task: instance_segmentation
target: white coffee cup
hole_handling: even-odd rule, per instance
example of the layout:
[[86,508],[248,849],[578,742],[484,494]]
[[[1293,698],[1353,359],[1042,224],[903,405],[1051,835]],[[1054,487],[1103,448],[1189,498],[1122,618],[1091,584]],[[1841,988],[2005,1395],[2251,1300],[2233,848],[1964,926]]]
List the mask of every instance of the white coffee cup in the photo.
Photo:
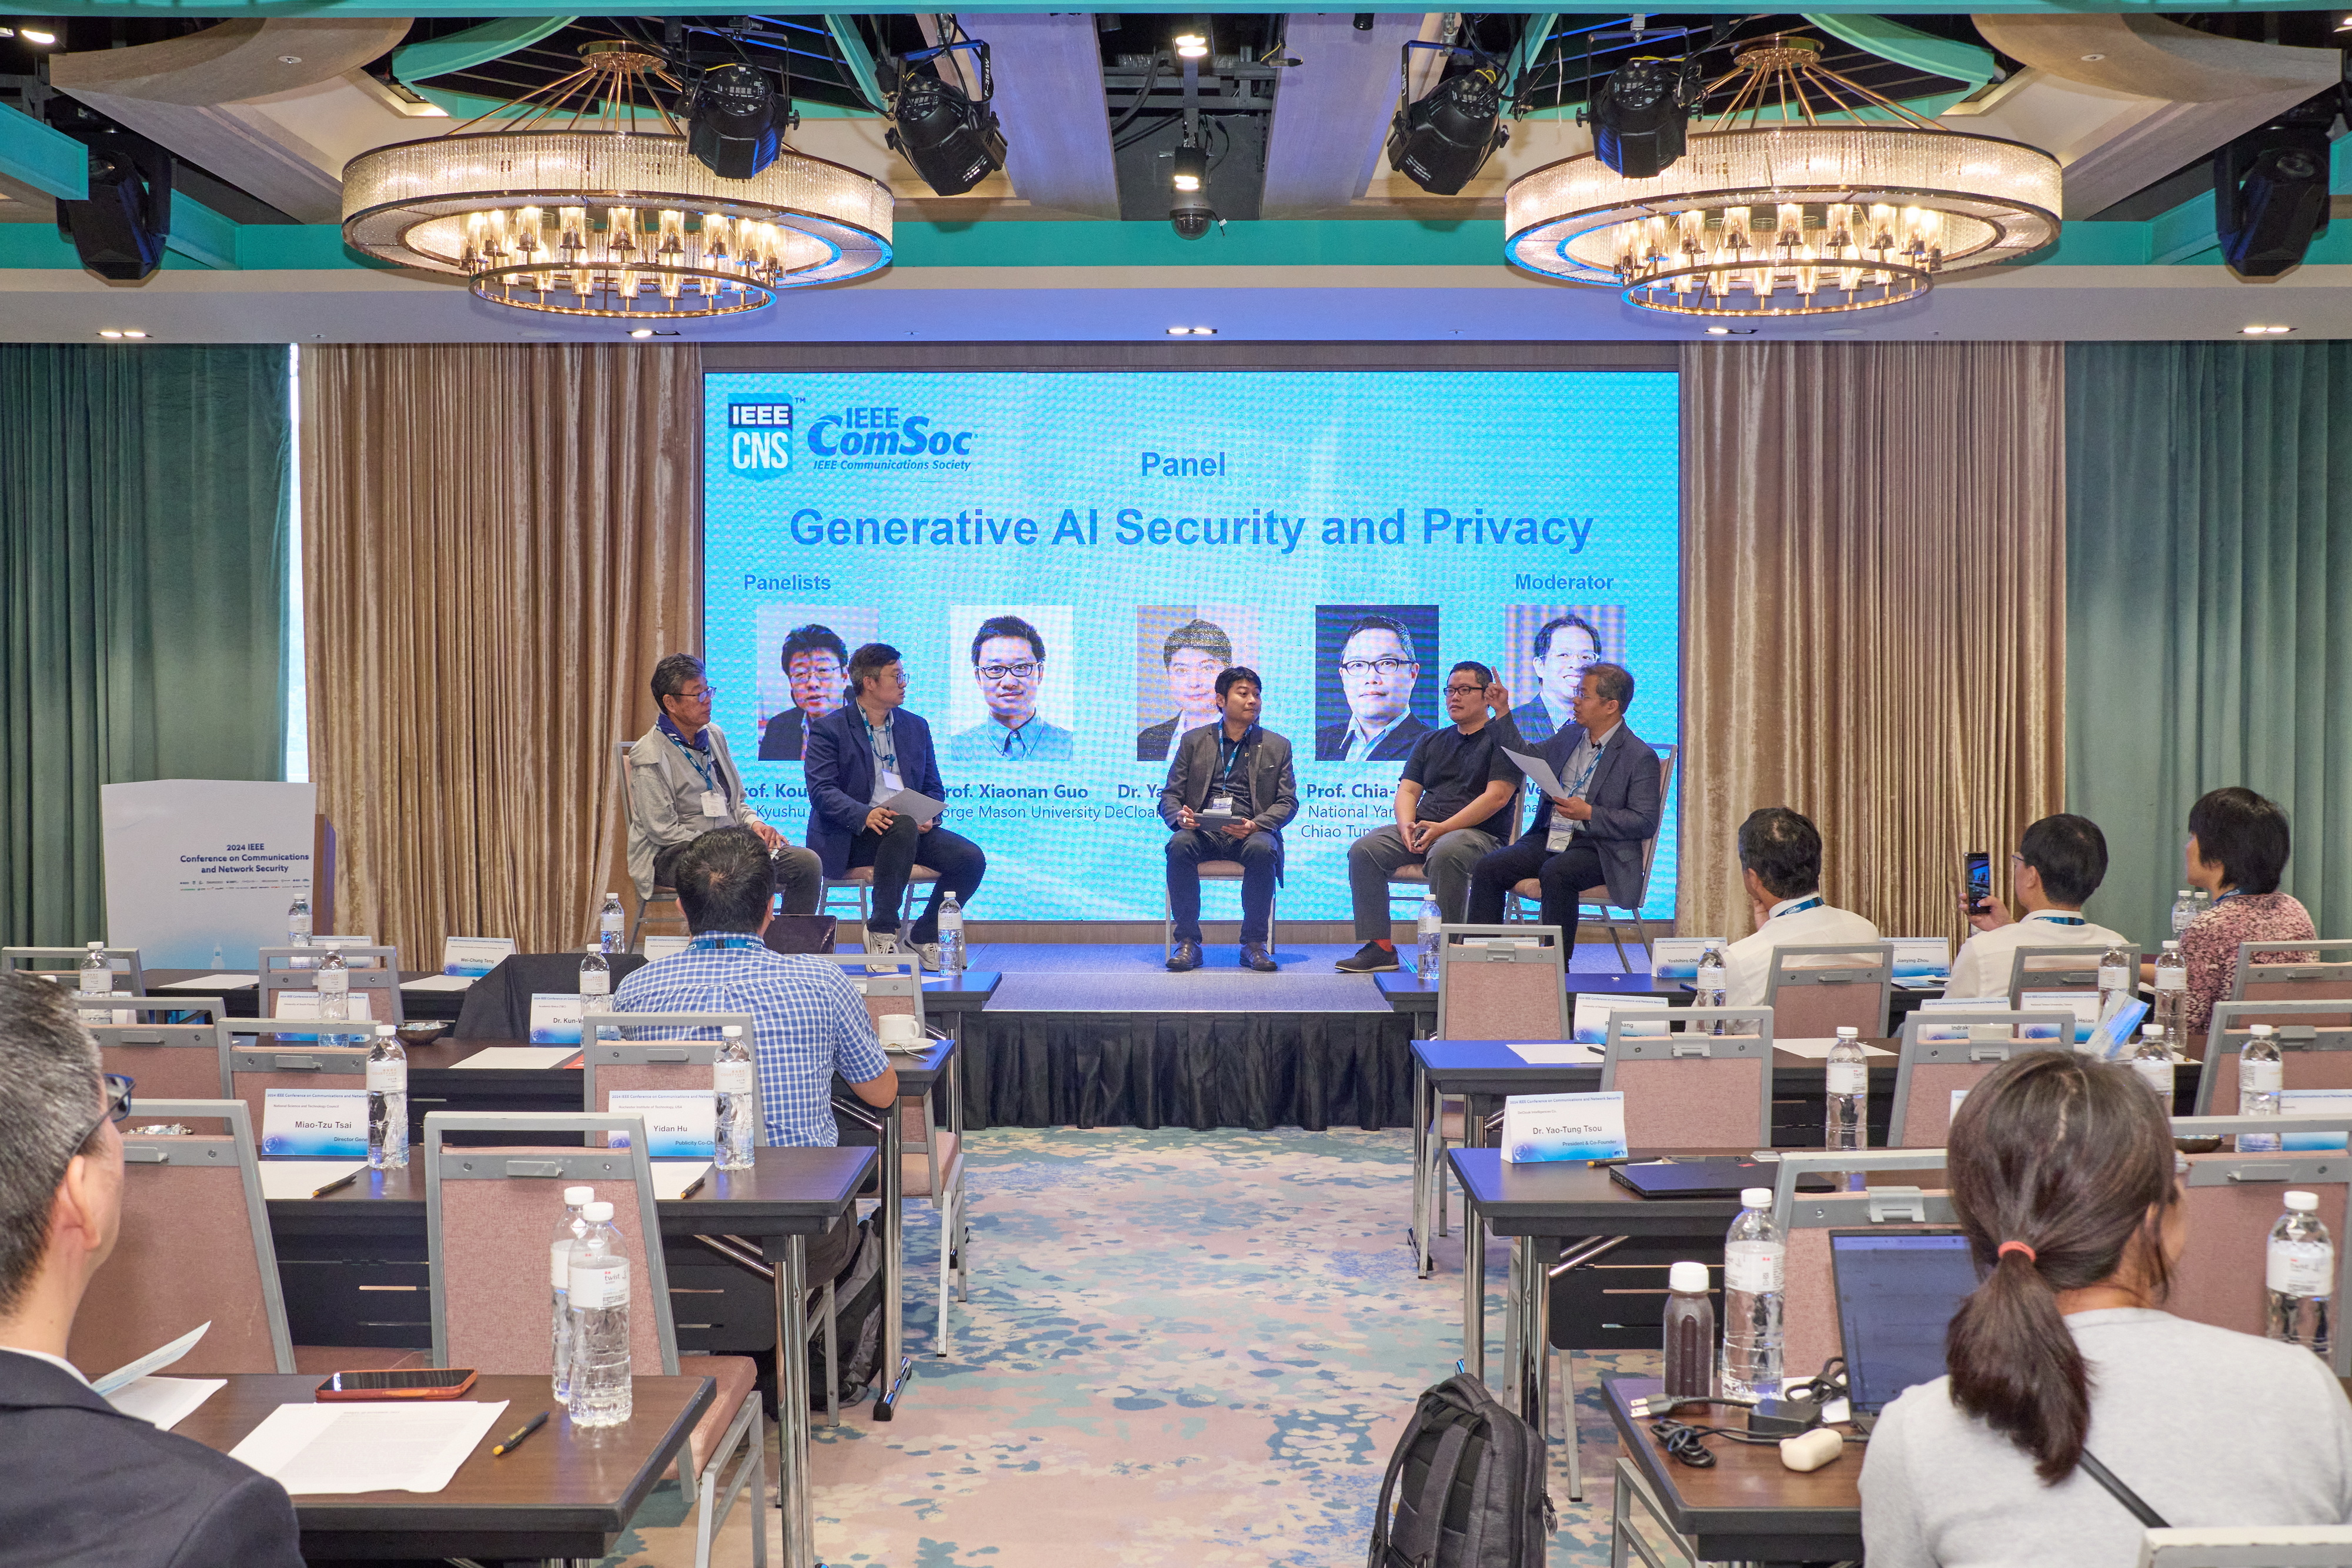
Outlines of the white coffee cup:
[[891,1046],[910,1047],[922,1043],[924,1032],[918,1019],[909,1014],[888,1014],[880,1018],[877,1024],[877,1032],[880,1041],[886,1048]]

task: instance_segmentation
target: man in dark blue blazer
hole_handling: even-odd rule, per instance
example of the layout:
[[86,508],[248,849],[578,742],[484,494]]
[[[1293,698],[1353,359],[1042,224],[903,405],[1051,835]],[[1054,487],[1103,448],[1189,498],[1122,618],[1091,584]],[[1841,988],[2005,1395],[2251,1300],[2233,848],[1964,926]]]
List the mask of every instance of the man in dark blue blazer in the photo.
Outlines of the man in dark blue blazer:
[[1587,667],[1580,682],[1572,722],[1545,743],[1540,753],[1567,793],[1545,799],[1528,831],[1514,842],[1482,858],[1473,873],[1468,916],[1473,924],[1500,921],[1507,892],[1520,881],[1535,877],[1540,887],[1540,924],[1559,929],[1564,945],[1573,945],[1579,922],[1578,895],[1585,889],[1605,884],[1611,904],[1638,910],[1645,895],[1647,843],[1658,834],[1662,815],[1660,758],[1622,720],[1633,695],[1633,677],[1619,664],[1597,662]]
[[124,1151],[114,1123],[129,1113],[128,1081],[104,1082],[96,1044],[75,1019],[68,992],[31,976],[0,975],[0,1559],[14,1566],[102,1564],[117,1568],[301,1568],[297,1521],[286,1491],[275,1481],[214,1449],[114,1410],[65,1356],[73,1319],[90,1280],[114,1249],[121,1216]]
[[[867,925],[866,951],[874,954],[916,951],[927,967],[939,970],[938,921],[941,900],[951,892],[967,906],[985,873],[985,856],[977,844],[940,826],[939,817],[924,823],[880,804],[906,787],[937,800],[946,799],[928,724],[902,708],[908,685],[898,650],[879,643],[861,646],[852,656],[847,672],[853,701],[807,725],[803,766],[810,809],[805,842],[820,858],[825,877],[837,878],[862,865],[874,868],[873,915]],[[918,862],[939,876],[922,913],[901,937],[899,912],[906,886]]]

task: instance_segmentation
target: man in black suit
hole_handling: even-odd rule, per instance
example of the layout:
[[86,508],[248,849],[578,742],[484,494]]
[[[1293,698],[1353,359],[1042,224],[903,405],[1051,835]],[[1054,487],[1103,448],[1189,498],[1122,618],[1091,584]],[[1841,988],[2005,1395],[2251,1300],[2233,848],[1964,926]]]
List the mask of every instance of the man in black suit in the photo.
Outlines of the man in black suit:
[[1175,942],[1166,967],[1180,972],[1198,968],[1202,962],[1199,866],[1203,860],[1234,860],[1243,865],[1241,965],[1257,972],[1274,973],[1280,967],[1268,949],[1273,896],[1283,869],[1281,829],[1296,813],[1297,802],[1290,742],[1256,724],[1262,706],[1262,685],[1255,670],[1236,665],[1219,674],[1215,689],[1222,722],[1189,731],[1181,739],[1159,801],[1160,813],[1172,832],[1166,847],[1168,896]]
[[68,993],[37,977],[0,975],[0,1556],[14,1566],[104,1564],[119,1568],[301,1568],[296,1515],[282,1487],[224,1454],[116,1411],[65,1357],[73,1319],[89,1282],[114,1248],[121,1215],[124,1151],[115,1124],[129,1113],[130,1082],[103,1080],[96,1044],[76,1021]]
[[1411,711],[1420,667],[1410,630],[1395,617],[1373,612],[1356,619],[1343,640],[1338,672],[1349,718],[1342,723],[1321,727],[1317,733],[1317,760],[1383,761],[1408,758],[1419,738],[1430,732],[1430,726]]
[[1566,793],[1547,798],[1525,835],[1480,860],[1472,876],[1469,919],[1476,925],[1501,920],[1506,894],[1517,882],[1534,876],[1540,885],[1540,924],[1559,929],[1564,946],[1573,946],[1579,922],[1578,894],[1605,883],[1612,904],[1638,909],[1645,892],[1644,844],[1659,831],[1662,812],[1659,756],[1622,722],[1633,694],[1633,677],[1619,664],[1591,664],[1580,679],[1571,723],[1543,746],[1540,753]]

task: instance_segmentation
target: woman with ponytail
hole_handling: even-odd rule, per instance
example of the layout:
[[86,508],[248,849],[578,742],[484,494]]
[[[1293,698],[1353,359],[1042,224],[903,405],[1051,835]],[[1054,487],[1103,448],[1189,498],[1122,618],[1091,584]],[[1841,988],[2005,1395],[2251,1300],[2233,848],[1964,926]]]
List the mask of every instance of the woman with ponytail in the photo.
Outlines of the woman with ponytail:
[[2178,1319],[2160,1310],[2185,1239],[2173,1143],[2163,1108],[2128,1070],[2071,1052],[2038,1051],[2013,1058],[1980,1080],[1952,1119],[1948,1169],[1952,1203],[1982,1278],[1948,1328],[1947,1376],[1909,1389],[1888,1406],[1871,1436],[1860,1480],[1869,1568],[2134,1568],[2144,1526],[2093,1474],[2099,1465],[2175,1527],[2352,1523],[2352,1406],[2324,1363],[2305,1349]]

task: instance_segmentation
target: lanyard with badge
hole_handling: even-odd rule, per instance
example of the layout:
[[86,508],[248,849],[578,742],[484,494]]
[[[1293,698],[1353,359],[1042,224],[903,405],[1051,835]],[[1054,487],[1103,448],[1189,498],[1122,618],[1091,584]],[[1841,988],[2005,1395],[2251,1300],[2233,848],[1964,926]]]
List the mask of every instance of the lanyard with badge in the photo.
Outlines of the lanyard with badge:
[[[1255,731],[1254,725],[1240,739],[1234,741],[1210,792],[1205,815],[1230,818],[1234,814],[1234,800],[1227,782],[1234,767],[1239,761]],[[1224,741],[1221,731],[1220,748],[1223,749]]]
[[706,766],[702,753],[672,731],[672,741],[688,758],[704,787],[700,798],[701,814],[708,819],[723,821],[729,815],[725,790],[719,788],[716,775],[716,757]]
[[[1557,852],[1568,847],[1579,825],[1575,820],[1566,818],[1556,810],[1548,833],[1546,848],[1548,852]],[[1591,779],[1606,747],[1594,747],[1591,757],[1576,780],[1569,789],[1568,795],[1571,798],[1580,797]]]
[[871,749],[876,757],[883,786],[894,796],[904,788],[898,769],[894,734],[888,723],[877,730],[869,720],[865,722]]
[[1786,908],[1777,911],[1770,918],[1778,918],[1801,913],[1823,905],[1823,900],[1820,895],[1815,895],[1792,904]]

